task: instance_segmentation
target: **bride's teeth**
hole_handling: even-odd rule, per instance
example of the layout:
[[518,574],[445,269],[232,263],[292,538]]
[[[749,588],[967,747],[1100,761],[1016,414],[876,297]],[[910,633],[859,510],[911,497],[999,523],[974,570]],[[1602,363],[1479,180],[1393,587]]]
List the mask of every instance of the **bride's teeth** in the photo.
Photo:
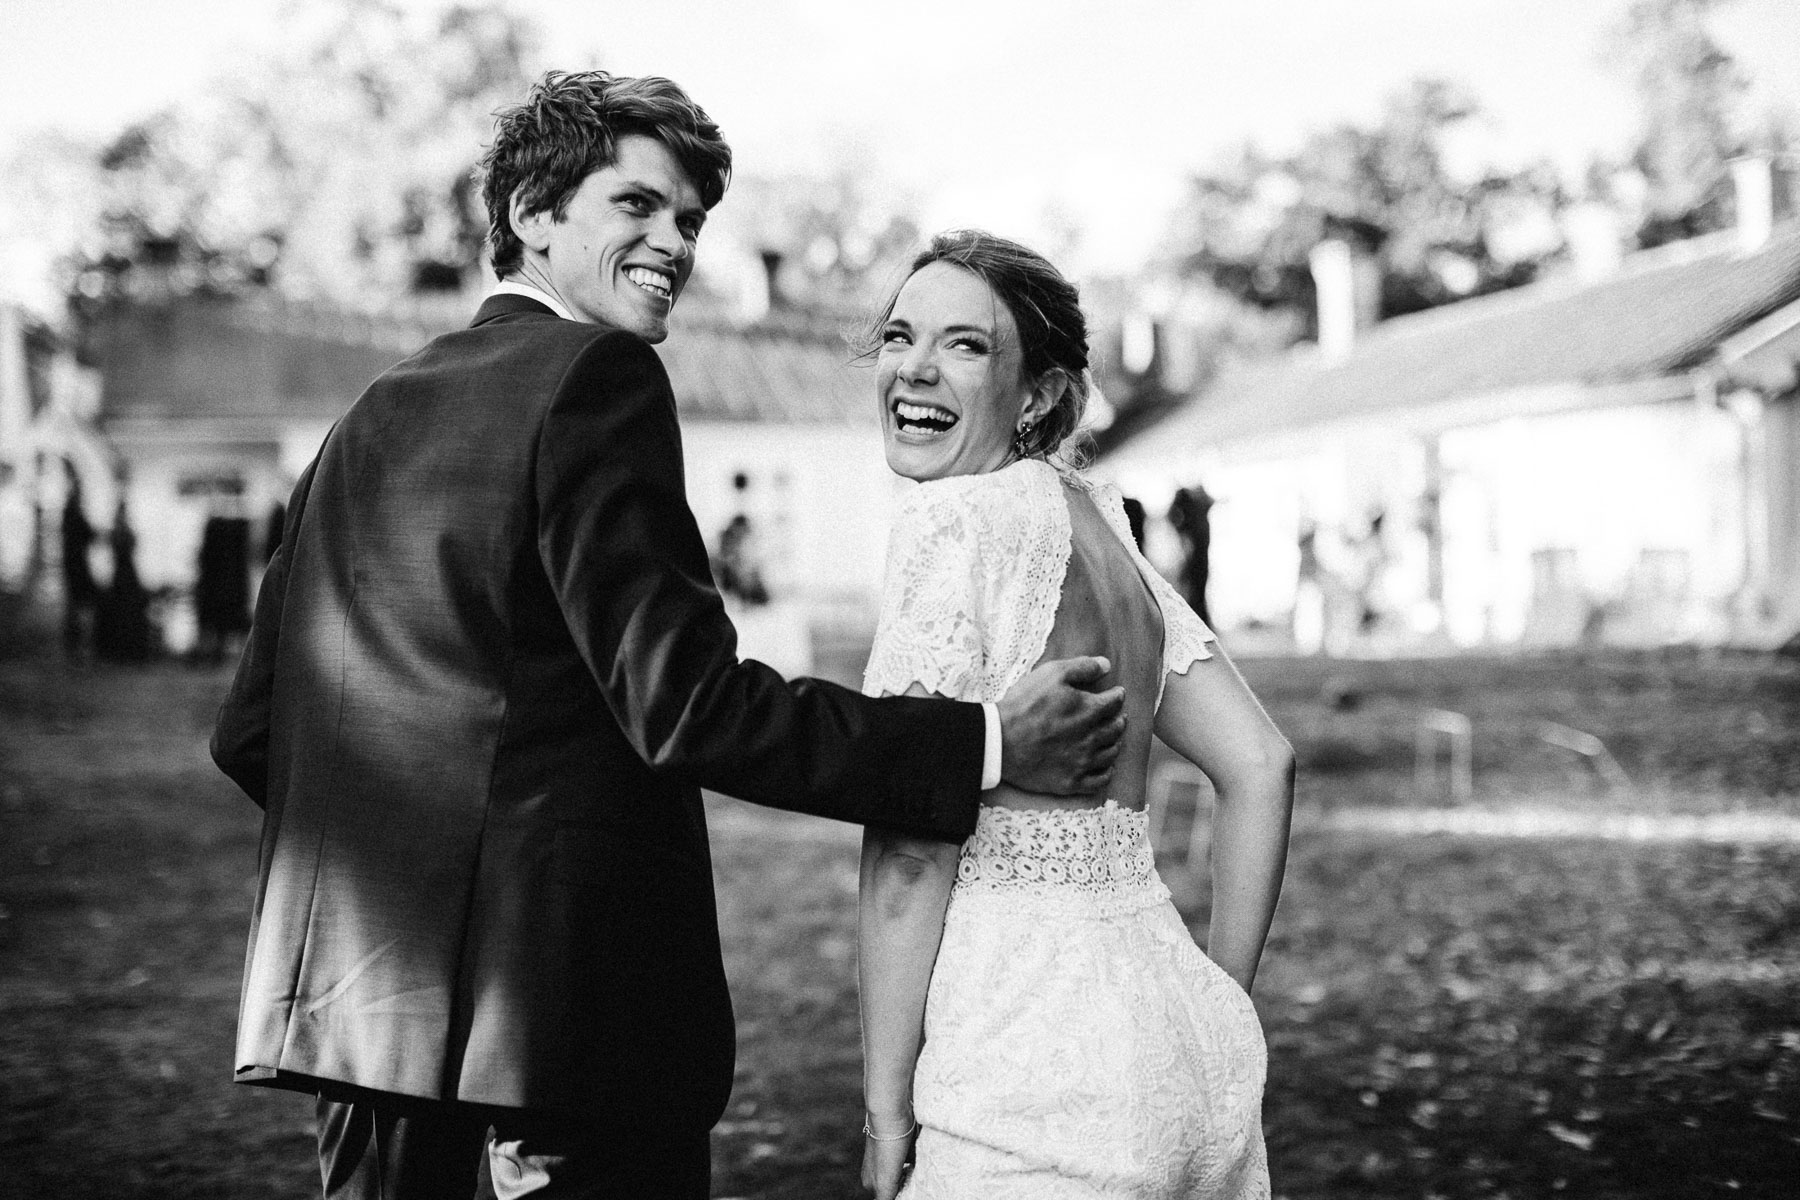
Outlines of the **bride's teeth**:
[[927,406],[901,402],[896,405],[896,414],[903,419],[913,421],[934,420],[941,423],[951,423],[955,420],[949,413]]

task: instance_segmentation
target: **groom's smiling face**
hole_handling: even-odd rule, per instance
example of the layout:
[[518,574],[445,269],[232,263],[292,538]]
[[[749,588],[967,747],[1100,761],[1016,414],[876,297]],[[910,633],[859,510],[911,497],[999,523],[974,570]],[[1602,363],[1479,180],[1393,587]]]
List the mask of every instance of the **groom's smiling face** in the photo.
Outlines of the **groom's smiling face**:
[[589,174],[570,199],[560,220],[548,211],[525,215],[514,209],[512,225],[527,249],[520,276],[557,296],[580,321],[627,330],[654,344],[666,339],[668,315],[693,270],[698,236],[707,216],[698,189],[665,144],[651,137],[633,134],[617,138],[615,162]]

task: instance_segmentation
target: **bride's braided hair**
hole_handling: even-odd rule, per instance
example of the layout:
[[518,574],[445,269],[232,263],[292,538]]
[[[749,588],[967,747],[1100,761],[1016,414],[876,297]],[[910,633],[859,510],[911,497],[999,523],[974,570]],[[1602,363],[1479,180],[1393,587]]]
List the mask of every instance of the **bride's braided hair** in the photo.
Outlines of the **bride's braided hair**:
[[[1061,374],[1067,383],[1057,403],[1022,435],[1016,445],[1022,457],[1062,457],[1073,465],[1079,457],[1077,436],[1094,384],[1090,374],[1087,323],[1080,305],[1078,289],[1047,259],[1024,245],[981,230],[963,229],[938,234],[912,261],[906,277],[935,262],[946,262],[970,272],[987,283],[1012,316],[1019,335],[1022,375],[1033,382],[1053,371]],[[870,345],[877,345],[898,296],[897,287],[871,327]]]

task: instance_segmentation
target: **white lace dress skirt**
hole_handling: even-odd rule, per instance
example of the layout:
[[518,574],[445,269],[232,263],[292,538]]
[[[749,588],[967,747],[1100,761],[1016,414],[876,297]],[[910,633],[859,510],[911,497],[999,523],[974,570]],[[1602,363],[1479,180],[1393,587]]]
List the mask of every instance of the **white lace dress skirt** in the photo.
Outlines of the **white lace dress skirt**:
[[1155,871],[1144,815],[1109,802],[1103,808],[1027,811],[985,807],[962,855],[928,996],[924,1047],[915,1073],[914,1102],[921,1130],[905,1200],[956,1198],[1055,1200],[1206,1198],[1249,1200],[1270,1195],[1260,1114],[1267,1055],[1259,1020],[1247,995],[1195,945]]

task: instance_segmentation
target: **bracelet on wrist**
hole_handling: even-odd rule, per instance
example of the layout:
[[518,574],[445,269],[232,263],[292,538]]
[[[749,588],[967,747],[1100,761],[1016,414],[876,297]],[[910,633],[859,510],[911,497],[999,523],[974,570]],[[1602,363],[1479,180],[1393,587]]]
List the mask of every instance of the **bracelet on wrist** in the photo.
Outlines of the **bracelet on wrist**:
[[866,1113],[862,1131],[865,1137],[878,1142],[893,1142],[905,1140],[913,1135],[919,1128],[917,1121],[913,1120],[908,1129],[899,1134],[883,1136],[874,1132],[869,1118]]

